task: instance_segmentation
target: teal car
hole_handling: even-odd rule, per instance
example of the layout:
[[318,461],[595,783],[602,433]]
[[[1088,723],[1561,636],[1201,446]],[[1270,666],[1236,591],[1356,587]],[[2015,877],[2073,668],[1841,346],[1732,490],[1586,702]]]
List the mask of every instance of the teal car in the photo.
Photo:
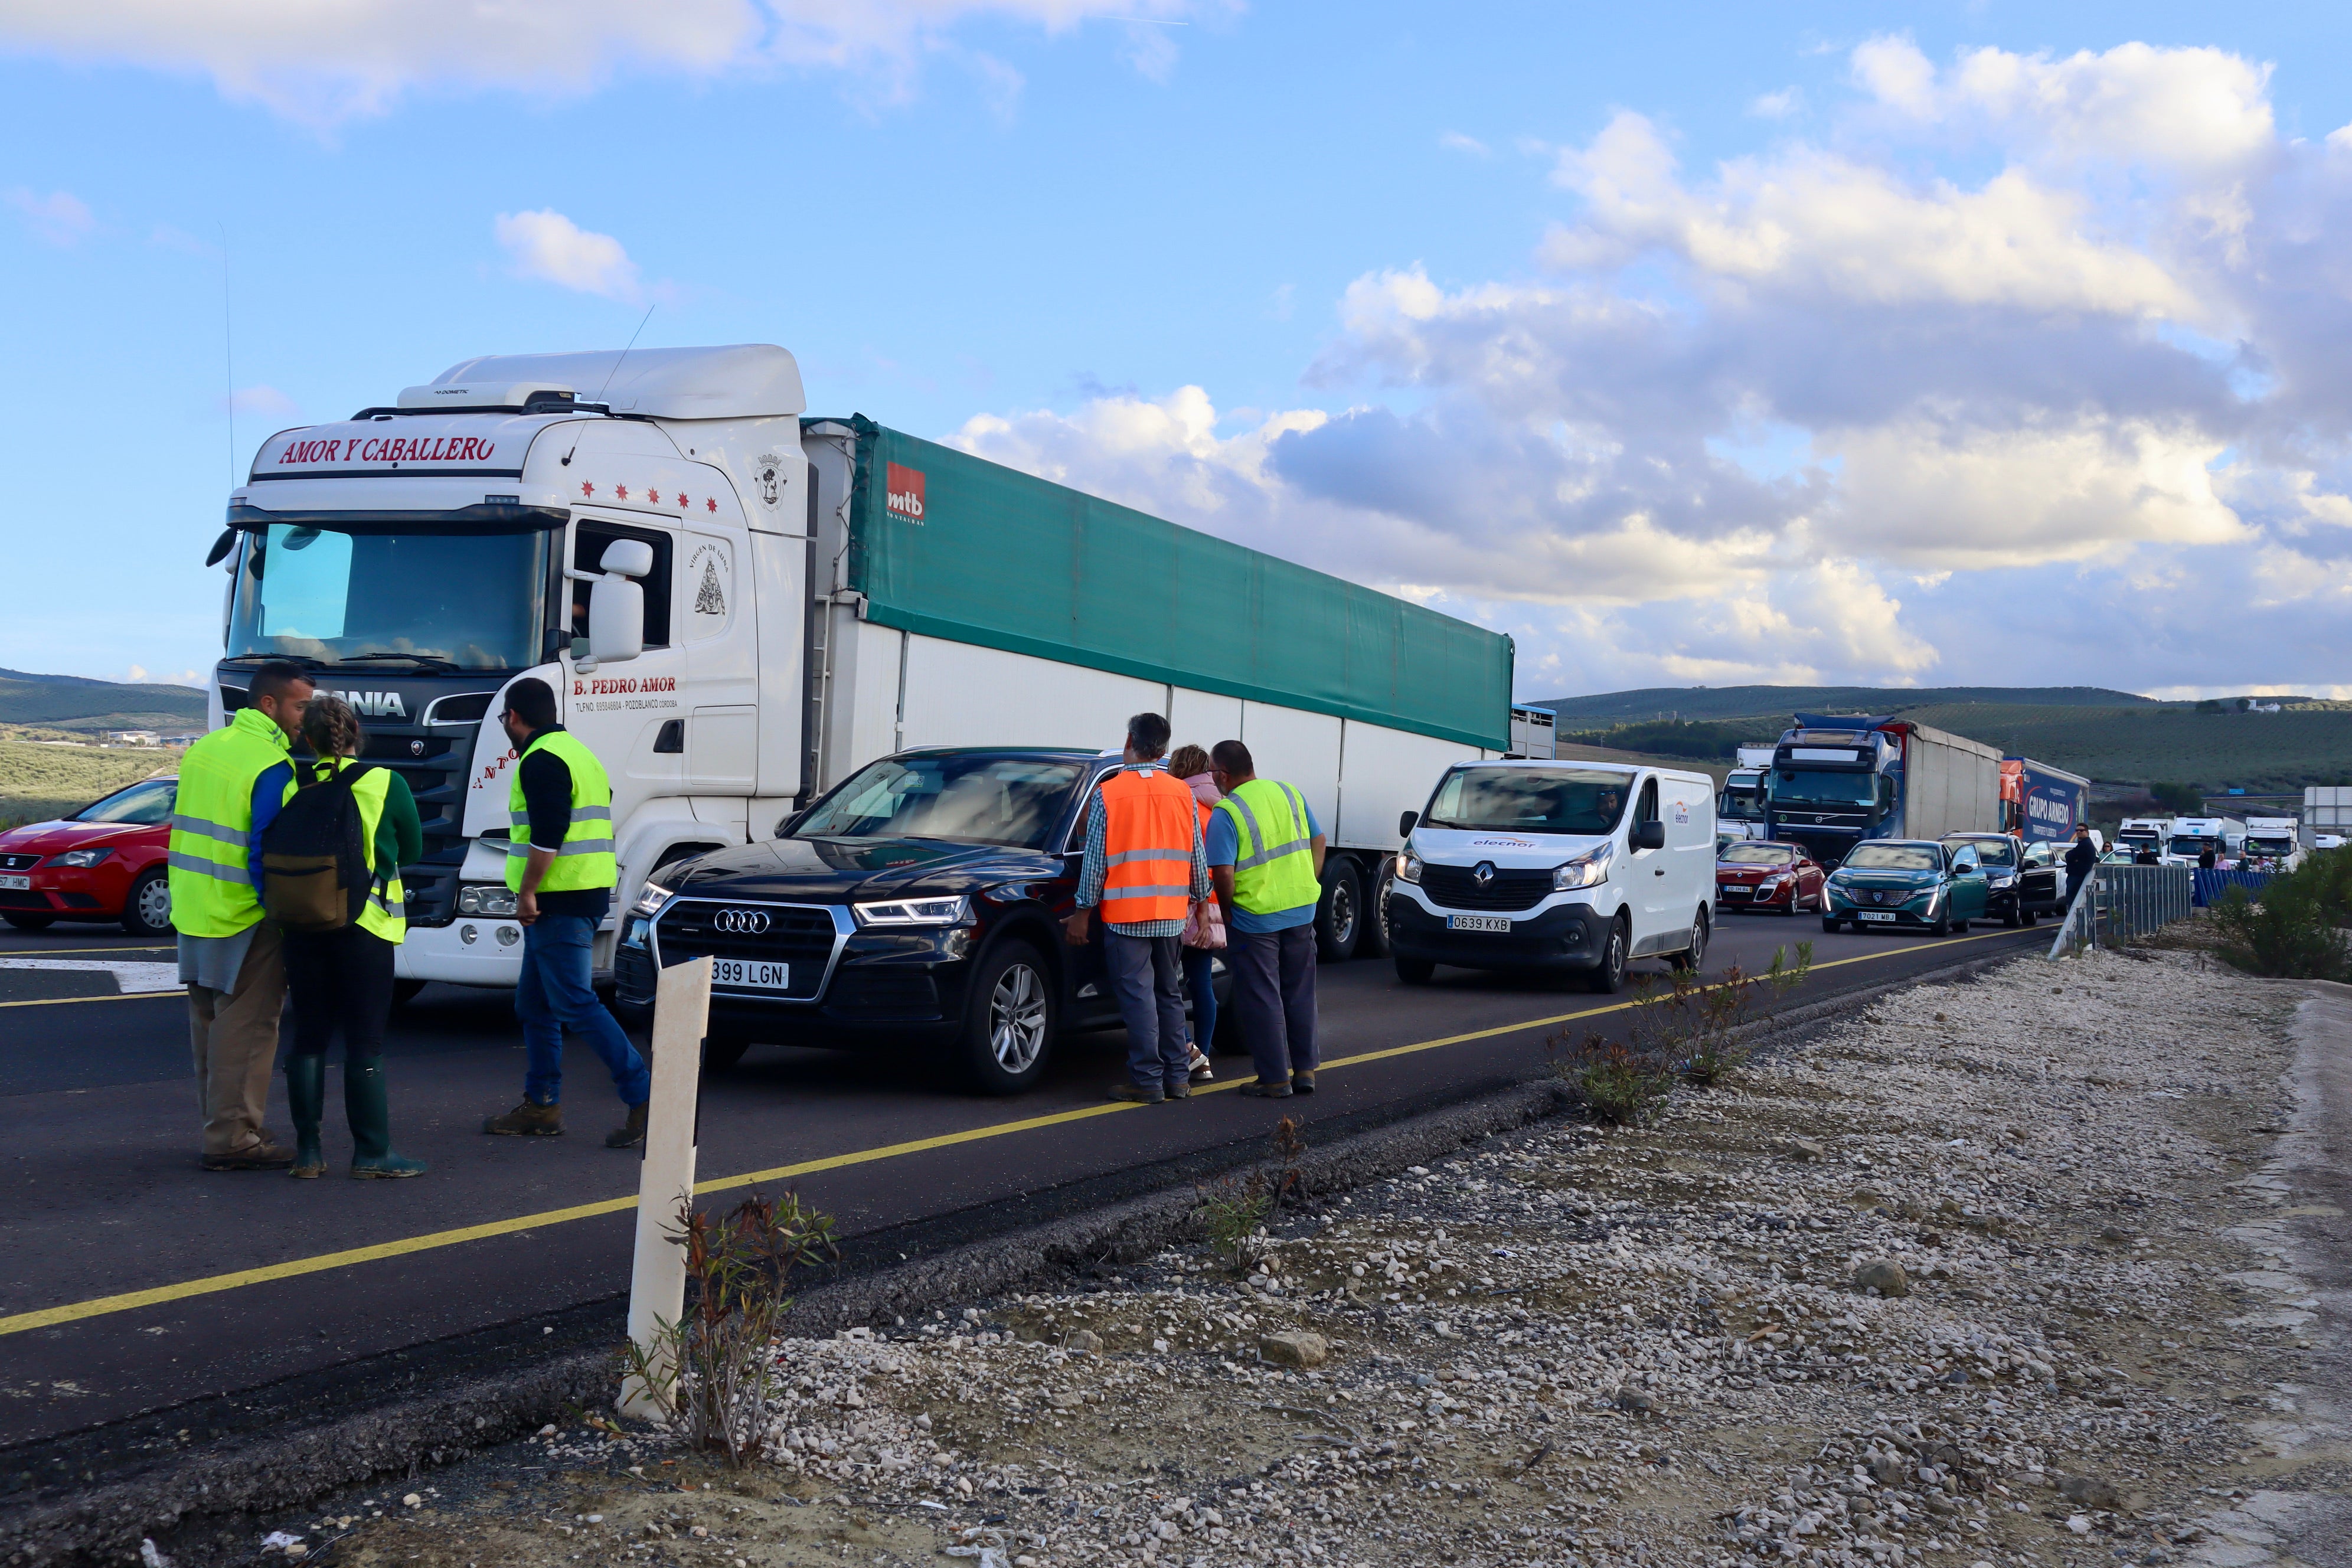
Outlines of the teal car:
[[1822,930],[1833,932],[1849,924],[1858,931],[1874,927],[1924,930],[1939,936],[1968,929],[1971,921],[1986,920],[1990,886],[1974,846],[1930,841],[1888,840],[1859,843],[1827,880]]

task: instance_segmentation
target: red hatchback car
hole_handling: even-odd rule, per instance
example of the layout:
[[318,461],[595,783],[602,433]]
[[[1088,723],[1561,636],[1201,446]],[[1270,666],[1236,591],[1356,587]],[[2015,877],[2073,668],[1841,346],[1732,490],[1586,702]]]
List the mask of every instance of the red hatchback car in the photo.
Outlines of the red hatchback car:
[[1717,905],[1726,911],[1742,909],[1761,910],[1786,915],[1825,908],[1825,871],[1801,846],[1775,841],[1734,841],[1719,849],[1717,876]]
[[57,921],[118,921],[133,935],[158,936],[171,932],[166,855],[177,780],[162,778],[142,781],[100,799],[64,820],[32,824],[0,833],[0,920],[21,931],[38,931]]

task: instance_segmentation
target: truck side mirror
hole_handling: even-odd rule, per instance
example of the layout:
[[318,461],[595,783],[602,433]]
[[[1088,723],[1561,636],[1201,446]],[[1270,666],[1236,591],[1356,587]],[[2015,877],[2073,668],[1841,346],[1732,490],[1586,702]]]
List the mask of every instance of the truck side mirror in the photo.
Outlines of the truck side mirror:
[[1410,810],[1401,812],[1399,832],[1401,837],[1409,837],[1419,820],[1419,813]]
[[224,529],[206,555],[204,565],[207,568],[219,564],[235,550],[236,532],[234,529]]
[[591,657],[598,663],[631,660],[642,654],[645,620],[644,590],[638,584],[623,577],[608,576],[598,579],[592,586],[590,602],[589,648]]
[[1651,820],[1637,824],[1632,829],[1629,840],[1632,848],[1637,851],[1661,849],[1664,847],[1665,839],[1663,821]]

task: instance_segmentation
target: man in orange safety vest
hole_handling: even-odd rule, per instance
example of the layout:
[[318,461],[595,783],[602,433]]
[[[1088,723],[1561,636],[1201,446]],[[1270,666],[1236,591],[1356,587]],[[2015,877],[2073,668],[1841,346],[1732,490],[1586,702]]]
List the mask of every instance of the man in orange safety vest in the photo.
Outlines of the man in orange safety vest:
[[1121,769],[1106,775],[1088,807],[1087,838],[1074,913],[1065,924],[1073,946],[1087,942],[1093,910],[1102,914],[1105,967],[1129,1036],[1129,1080],[1111,1087],[1110,1098],[1148,1104],[1190,1096],[1190,1070],[1179,940],[1190,911],[1213,895],[1197,810],[1192,791],[1160,766],[1171,730],[1163,715],[1147,712],[1130,719]]

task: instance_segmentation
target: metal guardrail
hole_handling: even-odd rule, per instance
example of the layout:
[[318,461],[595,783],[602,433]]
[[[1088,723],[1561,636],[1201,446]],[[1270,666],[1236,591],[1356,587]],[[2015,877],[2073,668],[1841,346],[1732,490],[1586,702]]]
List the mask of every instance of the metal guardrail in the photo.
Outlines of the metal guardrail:
[[2185,867],[2099,866],[2085,879],[2062,922],[2047,957],[2053,960],[2124,938],[2151,933],[2169,922],[2189,917],[2195,905],[2193,878],[2205,874]]

